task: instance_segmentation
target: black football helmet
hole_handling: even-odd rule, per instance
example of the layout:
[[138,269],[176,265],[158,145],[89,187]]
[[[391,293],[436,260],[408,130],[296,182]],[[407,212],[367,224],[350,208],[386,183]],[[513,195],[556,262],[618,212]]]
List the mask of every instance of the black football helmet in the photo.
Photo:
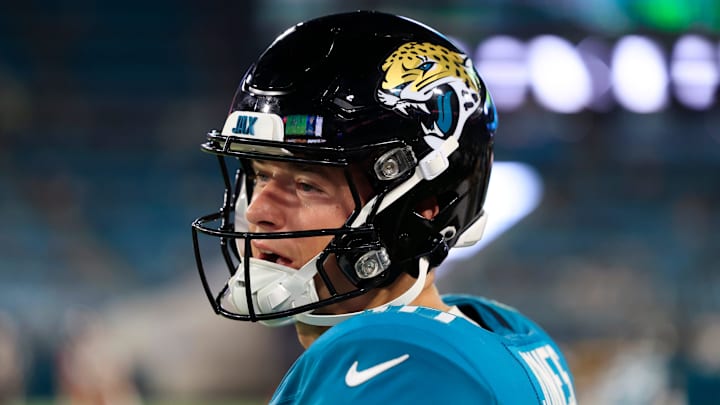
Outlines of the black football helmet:
[[[491,169],[493,138],[497,123],[496,110],[486,86],[476,72],[471,60],[441,33],[407,18],[376,12],[361,11],[327,16],[298,24],[279,36],[247,71],[238,88],[223,128],[209,132],[201,150],[218,156],[226,191],[219,212],[198,218],[192,225],[195,254],[202,283],[215,311],[229,318],[278,324],[296,319],[315,324],[334,324],[337,317],[312,314],[314,310],[388,284],[404,271],[423,281],[426,270],[441,263],[451,247],[469,246],[479,240],[485,223],[483,207]],[[323,165],[343,168],[356,207],[343,226],[336,229],[306,229],[295,232],[249,232],[244,214],[253,194],[249,165],[251,160],[294,162],[305,165]],[[315,258],[298,269],[251,257],[250,241],[256,239],[296,238],[332,235],[332,241]],[[219,251],[230,274],[214,287],[210,269],[218,264],[204,259],[208,250],[201,247],[201,234],[219,238]],[[375,195],[363,205],[349,168],[361,168]],[[349,290],[339,290],[330,280],[327,266],[330,261],[354,287]],[[417,203],[433,197],[440,209],[435,217],[428,220],[416,212]],[[320,300],[315,291],[315,283],[323,282],[332,296]],[[417,286],[400,300],[410,302],[420,291]]]

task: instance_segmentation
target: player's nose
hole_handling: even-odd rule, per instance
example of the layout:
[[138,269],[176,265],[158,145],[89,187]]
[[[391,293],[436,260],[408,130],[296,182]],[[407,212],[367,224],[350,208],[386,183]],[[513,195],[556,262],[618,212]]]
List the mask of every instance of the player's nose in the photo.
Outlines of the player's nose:
[[265,183],[262,188],[254,189],[252,199],[246,211],[246,218],[249,223],[257,226],[257,231],[275,231],[283,228],[286,223],[286,212],[290,204],[286,197],[287,191],[277,181],[271,180]]

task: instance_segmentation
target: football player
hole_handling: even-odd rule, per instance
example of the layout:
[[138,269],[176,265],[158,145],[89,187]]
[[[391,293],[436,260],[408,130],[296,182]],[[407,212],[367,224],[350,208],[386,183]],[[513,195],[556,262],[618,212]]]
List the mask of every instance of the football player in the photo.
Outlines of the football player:
[[[434,269],[446,259],[449,249],[472,245],[481,238],[486,216],[483,207],[492,164],[497,115],[489,92],[467,56],[437,31],[409,19],[377,12],[355,12],[328,16],[297,24],[278,37],[249,69],[239,85],[223,128],[209,132],[201,149],[218,157],[225,187],[221,210],[193,222],[193,240],[201,281],[215,312],[228,318],[273,326],[294,324],[305,353],[293,364],[273,396],[271,403],[442,403],[575,404],[572,375],[558,346],[539,326],[512,308],[486,298],[461,295],[440,295],[434,283]],[[200,235],[217,237],[223,265],[229,272],[216,287],[210,269],[218,267],[207,259]]]

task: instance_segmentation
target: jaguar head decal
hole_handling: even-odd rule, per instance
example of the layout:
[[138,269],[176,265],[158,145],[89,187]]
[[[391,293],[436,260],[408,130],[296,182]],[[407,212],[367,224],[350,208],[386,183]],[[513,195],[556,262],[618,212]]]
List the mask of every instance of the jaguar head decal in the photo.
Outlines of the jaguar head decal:
[[386,59],[381,67],[384,77],[377,91],[378,100],[386,107],[406,116],[419,116],[422,128],[429,143],[433,145],[428,136],[444,139],[450,136],[459,136],[465,121],[480,105],[481,83],[468,57],[460,53],[452,51],[442,46],[429,43],[408,42],[399,47]]

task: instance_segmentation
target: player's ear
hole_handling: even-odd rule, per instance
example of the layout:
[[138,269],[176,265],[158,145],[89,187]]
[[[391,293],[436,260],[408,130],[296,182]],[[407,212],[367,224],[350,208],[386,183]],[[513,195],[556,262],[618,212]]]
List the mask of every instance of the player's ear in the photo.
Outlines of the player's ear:
[[435,196],[431,196],[419,202],[415,207],[415,211],[420,215],[429,220],[433,219],[439,212],[439,206],[437,200]]

